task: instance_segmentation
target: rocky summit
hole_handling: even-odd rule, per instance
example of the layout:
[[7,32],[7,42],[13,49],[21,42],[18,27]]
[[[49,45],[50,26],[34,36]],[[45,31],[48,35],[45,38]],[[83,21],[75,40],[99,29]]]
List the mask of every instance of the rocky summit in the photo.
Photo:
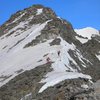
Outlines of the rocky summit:
[[71,23],[57,16],[54,11],[49,8],[45,7],[41,5],[34,5],[29,8],[19,11],[12,15],[10,19],[0,26],[0,100],[100,100],[100,34],[99,30],[89,27],[81,29],[73,29]]

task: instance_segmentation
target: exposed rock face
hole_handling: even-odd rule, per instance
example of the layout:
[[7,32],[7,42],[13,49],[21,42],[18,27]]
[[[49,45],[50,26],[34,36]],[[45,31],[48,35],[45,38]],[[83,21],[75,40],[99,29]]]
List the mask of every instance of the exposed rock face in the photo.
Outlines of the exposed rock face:
[[[35,5],[31,7],[23,10],[24,11],[19,11],[15,14],[11,16],[11,18],[0,27],[0,83],[0,100],[100,100],[99,94],[99,90],[95,87],[98,86],[99,82],[93,85],[92,81],[95,82],[100,79],[100,40],[99,31],[94,32],[92,36],[88,38],[81,35],[75,32],[72,26],[69,22],[59,18],[56,15],[52,10],[41,5]],[[90,32],[92,31],[87,31]]]

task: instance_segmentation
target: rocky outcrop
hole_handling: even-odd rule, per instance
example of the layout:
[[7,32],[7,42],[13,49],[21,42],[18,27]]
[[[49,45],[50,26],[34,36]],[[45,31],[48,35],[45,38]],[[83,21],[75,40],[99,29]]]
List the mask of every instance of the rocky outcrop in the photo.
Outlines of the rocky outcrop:
[[[24,30],[28,27],[34,24],[42,23],[48,20],[50,20],[56,18],[56,14],[49,8],[47,8],[41,5],[35,5],[29,8],[24,9],[23,11],[19,11],[12,15],[10,19],[2,25],[0,27],[0,36],[4,35],[5,34],[10,30],[19,24],[20,22],[29,21],[28,26],[27,24],[25,28],[24,29]],[[36,15],[37,13],[37,9],[44,9],[42,11],[44,12],[38,15]]]
[[[51,65],[50,63],[47,64],[43,65],[36,67],[36,68],[29,71],[27,71],[19,75],[13,79],[8,83],[0,88],[0,100],[34,100],[34,99],[39,100],[75,100],[72,98],[76,98],[77,95],[81,95],[83,94],[87,95],[87,93],[91,93],[93,92],[92,88],[85,88],[83,87],[82,89],[82,84],[88,84],[89,86],[93,85],[87,82],[89,81],[85,79],[73,79],[64,81],[54,86],[50,87],[43,92],[42,93],[38,93],[39,90],[43,84],[39,83],[40,81],[46,73],[52,70]],[[25,95],[26,97],[28,93],[29,95],[31,92],[31,95],[30,95],[25,99]],[[27,99],[27,98],[31,98],[32,99]]]

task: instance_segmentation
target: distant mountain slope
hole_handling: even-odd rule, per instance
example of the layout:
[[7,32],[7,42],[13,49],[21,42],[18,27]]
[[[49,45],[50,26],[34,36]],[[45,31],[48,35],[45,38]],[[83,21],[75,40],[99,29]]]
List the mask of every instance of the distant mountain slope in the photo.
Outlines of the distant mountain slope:
[[92,98],[95,100],[97,95],[94,96],[93,82],[94,82],[100,79],[100,59],[99,54],[100,50],[99,35],[99,31],[92,28],[86,28],[79,30],[74,30],[72,26],[69,22],[64,20],[60,18],[49,8],[45,7],[41,5],[35,5],[31,7],[18,12],[16,14],[12,15],[10,19],[4,24],[0,28],[0,100],[83,100]]
[[84,43],[88,41],[88,40],[92,40],[90,39],[97,36],[98,37],[99,36],[100,37],[99,31],[93,28],[89,27],[81,29],[75,29],[75,32],[80,36],[78,37],[76,36],[77,39],[82,43]]

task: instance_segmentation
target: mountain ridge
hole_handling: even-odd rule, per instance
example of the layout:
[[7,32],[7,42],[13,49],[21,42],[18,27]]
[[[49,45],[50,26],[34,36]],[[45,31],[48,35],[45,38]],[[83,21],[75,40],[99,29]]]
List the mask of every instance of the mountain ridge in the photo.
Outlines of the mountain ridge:
[[[21,11],[17,12],[16,14],[12,16],[10,20],[9,20],[4,24],[0,27],[0,68],[1,66],[0,75],[0,100],[35,100],[33,99],[40,100],[80,100],[80,98],[84,98],[82,100],[85,98],[93,98],[93,100],[97,100],[95,99],[98,95],[95,96],[93,90],[93,82],[94,82],[100,79],[100,70],[99,65],[100,67],[99,54],[100,46],[99,39],[99,34],[93,36],[89,36],[89,38],[85,38],[76,32],[74,30],[70,22],[64,20],[57,17],[57,15],[49,8],[40,5],[36,5]],[[87,41],[83,42],[82,39],[87,39]],[[91,32],[90,30],[88,33]],[[95,34],[97,33],[92,32]]]

